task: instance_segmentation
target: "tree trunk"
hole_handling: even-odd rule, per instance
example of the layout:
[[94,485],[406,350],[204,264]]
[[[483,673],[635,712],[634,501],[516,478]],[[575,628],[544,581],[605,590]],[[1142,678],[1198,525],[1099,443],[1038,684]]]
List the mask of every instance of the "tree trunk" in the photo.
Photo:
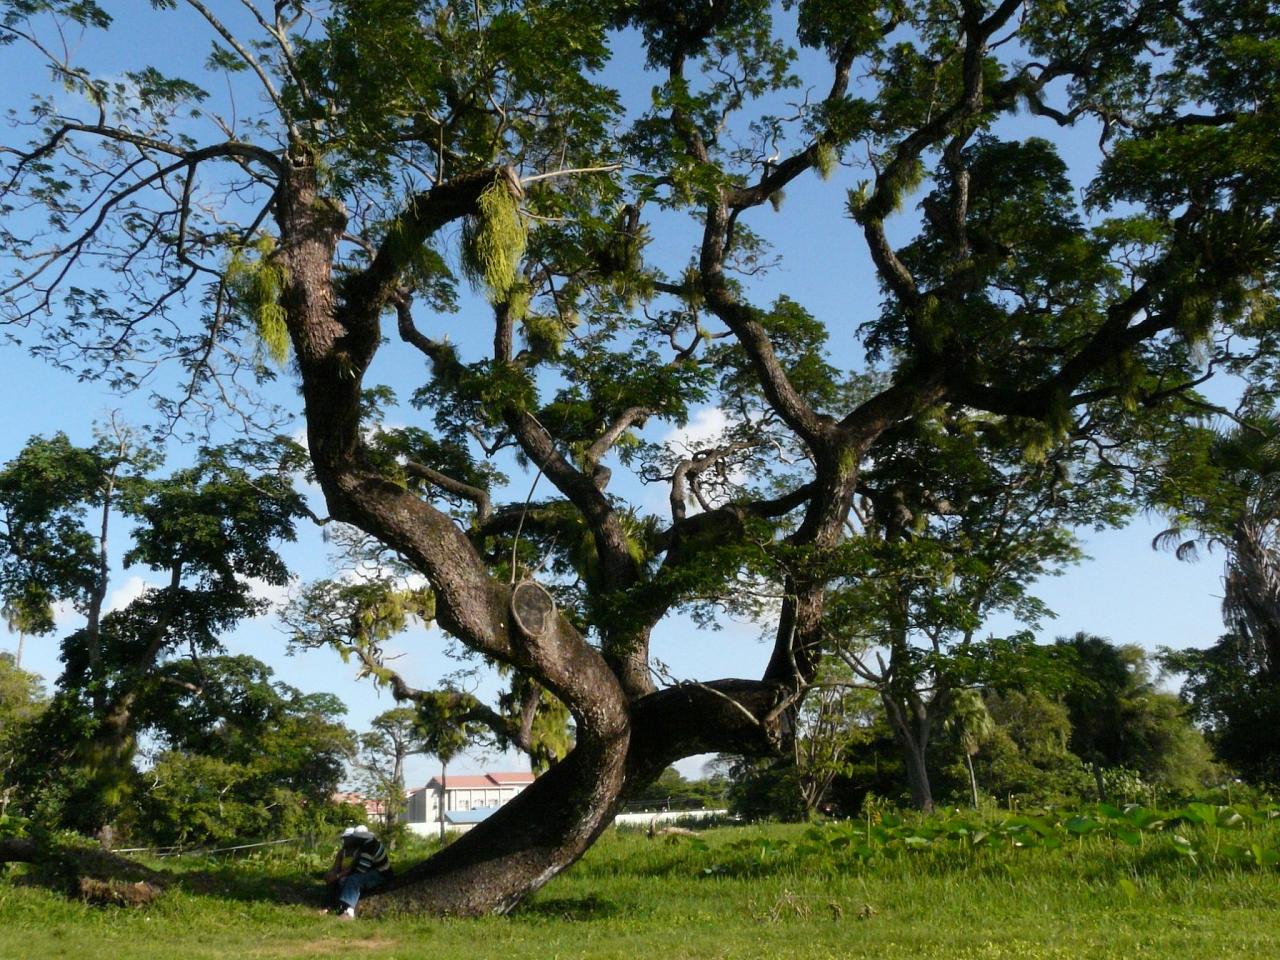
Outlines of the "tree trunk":
[[579,744],[568,756],[486,820],[426,861],[399,874],[392,890],[369,901],[370,912],[422,912],[438,915],[471,916],[507,912],[579,858],[611,822],[623,791],[628,738],[624,734],[600,742]]
[[446,769],[446,763],[443,757],[441,759],[441,791],[438,811],[439,815],[439,839],[442,849],[445,842],[445,808],[447,796]]
[[[85,632],[94,711],[100,713],[104,706],[104,692],[102,662],[101,620],[110,577],[110,566],[108,540],[111,514],[119,466],[113,465],[103,484],[100,524],[97,544],[98,550],[96,575],[89,598]],[[121,438],[117,451],[118,458],[122,458],[126,449],[126,443]]]
[[914,808],[927,813],[932,813],[935,808],[924,752],[913,743],[906,744],[906,771],[911,793],[911,800]]
[[[139,694],[150,678],[168,638],[168,629],[175,611],[174,602],[169,602],[151,625],[148,646],[131,666],[127,676],[120,680],[109,702],[103,694],[97,694],[99,722],[92,738],[80,746],[78,760],[89,776],[77,805],[81,811],[80,830],[102,837],[109,846],[110,825],[119,811],[120,805],[134,771],[133,762],[136,751],[135,708]],[[171,599],[181,584],[182,564],[172,567],[168,589]]]
[[362,901],[361,910],[380,915],[402,911],[461,916],[506,913],[580,858],[611,821],[622,803],[645,787],[675,760],[704,752],[776,753],[787,733],[784,691],[774,685],[744,679],[660,690],[633,705],[629,724],[621,733],[606,738],[582,738],[568,756],[471,831],[424,862],[398,874],[393,888]]
[[[383,474],[366,452],[361,431],[361,380],[381,339],[379,316],[391,301],[398,271],[392,255],[376,257],[366,272],[335,285],[332,263],[346,219],[340,204],[322,196],[313,159],[304,145],[292,144],[274,210],[280,230],[278,253],[287,275],[282,298],[302,380],[310,457],[333,518],[355,525],[396,551],[429,579],[436,599],[436,620],[442,628],[484,656],[527,673],[563,702],[575,719],[578,743],[566,758],[484,822],[427,861],[404,872],[394,887],[370,901],[368,910],[466,915],[506,912],[578,859],[607,825],[628,793],[648,784],[674,759],[713,750],[755,753],[776,749],[787,715],[784,684],[729,681],[655,691],[639,676],[625,684],[608,659],[562,614],[536,633],[527,632],[511,614],[512,587],[492,577],[483,559],[452,517]],[[495,180],[491,171],[440,184],[416,199],[405,229],[424,240],[436,229],[475,210],[480,191]]]
[[916,809],[926,812],[933,812],[934,806],[926,760],[927,738],[922,736],[918,737],[913,729],[905,706],[897,701],[886,691],[882,691],[881,696],[886,709],[886,715],[895,739],[902,751],[905,771],[910,789],[912,806]]
[[966,751],[965,756],[965,760],[969,775],[971,790],[972,806],[976,810],[979,804],[978,797],[978,790],[976,781],[976,777],[972,760],[972,755]]
[[164,891],[170,878],[141,864],[102,849],[79,847],[51,848],[28,838],[2,838],[0,842],[0,865],[11,862],[55,865],[55,869],[46,872],[44,882],[52,884],[64,894],[102,905],[135,906],[150,903]]

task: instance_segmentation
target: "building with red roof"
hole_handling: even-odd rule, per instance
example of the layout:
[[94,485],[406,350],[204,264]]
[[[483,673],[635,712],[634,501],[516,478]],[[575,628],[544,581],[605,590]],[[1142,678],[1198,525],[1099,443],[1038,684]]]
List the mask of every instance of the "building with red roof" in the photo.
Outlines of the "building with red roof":
[[386,817],[386,807],[382,800],[369,797],[357,792],[335,792],[331,798],[334,803],[355,805],[363,808],[367,818],[380,820]]

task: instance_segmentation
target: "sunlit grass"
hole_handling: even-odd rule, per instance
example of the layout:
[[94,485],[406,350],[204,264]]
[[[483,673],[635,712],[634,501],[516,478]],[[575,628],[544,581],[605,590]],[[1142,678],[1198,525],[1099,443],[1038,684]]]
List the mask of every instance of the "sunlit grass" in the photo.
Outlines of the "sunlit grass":
[[[897,838],[866,856],[829,842],[875,825],[854,823],[813,829],[805,825],[722,828],[693,837],[650,838],[641,833],[611,833],[575,868],[556,880],[514,916],[473,921],[394,920],[342,923],[303,901],[322,857],[275,857],[218,864],[195,859],[160,864],[185,878],[150,907],[133,910],[90,907],[21,880],[16,871],[0,885],[0,958],[20,960],[72,956],[198,960],[215,957],[511,958],[848,958],[994,960],[1005,958],[1253,958],[1274,955],[1280,940],[1280,869],[1212,854],[1211,848],[1246,833],[1181,822],[1176,829],[1196,850],[1195,858],[1175,849],[1169,832],[1152,833],[1133,846],[1099,830],[1052,847],[940,840],[908,847]],[[1249,841],[1275,848],[1280,835],[1279,820],[1248,825]],[[904,823],[902,832],[935,830],[944,819]]]

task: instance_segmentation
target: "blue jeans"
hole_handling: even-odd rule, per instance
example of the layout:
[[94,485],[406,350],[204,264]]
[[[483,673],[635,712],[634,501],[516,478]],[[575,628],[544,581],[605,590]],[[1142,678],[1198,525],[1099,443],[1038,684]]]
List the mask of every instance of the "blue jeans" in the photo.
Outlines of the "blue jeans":
[[383,875],[377,871],[371,871],[364,873],[354,873],[349,875],[340,882],[338,898],[343,907],[355,908],[364,890],[373,888],[383,883],[384,879]]

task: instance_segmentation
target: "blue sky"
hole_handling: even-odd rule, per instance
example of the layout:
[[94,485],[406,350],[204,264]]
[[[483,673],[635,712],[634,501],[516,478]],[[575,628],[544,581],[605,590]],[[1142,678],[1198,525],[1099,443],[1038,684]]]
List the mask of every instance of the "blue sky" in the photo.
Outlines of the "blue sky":
[[[1139,518],[1127,530],[1082,536],[1091,560],[1041,584],[1038,592],[1059,615],[1041,631],[1044,638],[1086,631],[1150,648],[1209,644],[1220,632],[1220,555],[1190,565],[1150,549],[1151,538],[1163,527],[1159,518]],[[859,234],[843,213],[843,190],[867,175],[856,169],[842,169],[828,185],[809,175],[790,187],[781,214],[766,208],[752,213],[751,225],[768,234],[784,257],[783,265],[754,284],[754,295],[764,302],[785,291],[832,327],[832,354],[843,364],[859,363],[852,330],[878,310],[879,292]],[[0,389],[0,461],[13,457],[30,435],[64,430],[79,442],[89,442],[92,425],[116,409],[137,422],[149,417],[141,397],[116,397],[95,384],[81,382],[7,346]],[[280,679],[306,690],[325,690],[342,696],[349,704],[348,724],[362,730],[373,715],[394,705],[389,695],[355,679],[355,669],[325,650],[287,658],[283,633],[271,618],[244,625],[227,641],[231,651],[251,653],[272,665]],[[170,67],[203,59],[208,40],[178,24],[194,25],[190,15],[156,15],[135,2],[103,4],[122,13],[108,43],[93,35],[81,41],[90,62],[112,73],[149,61]],[[680,617],[660,628],[653,651],[679,677],[753,676],[761,671],[769,653],[756,624],[725,622],[720,632],[702,633]],[[425,687],[457,666],[442,654],[439,634],[415,628],[394,644],[403,655],[395,664],[413,684]],[[1078,183],[1084,183],[1097,157],[1096,132],[1086,129],[1062,132],[1040,123],[1031,131],[1020,118],[1005,134],[1051,136],[1066,156]],[[407,396],[421,365],[411,355],[388,347],[372,370],[368,383],[389,382]],[[465,351],[483,349],[483,306],[469,301],[460,315],[437,321]],[[314,529],[286,554],[303,579],[326,574],[325,548]],[[655,228],[656,244],[649,252],[674,273],[689,259],[687,228],[673,236]],[[52,680],[59,668],[53,638],[31,638],[26,645],[23,664]],[[639,60],[632,51],[616,72],[631,103],[643,104],[653,80],[639,75]],[[41,82],[43,72],[22,62],[19,48],[4,48],[7,75]],[[473,757],[455,763],[458,772],[519,764],[520,760]],[[133,571],[116,570],[117,601],[127,599],[142,583]],[[624,480],[618,470],[614,489],[650,503],[654,494]],[[409,766],[410,783],[422,782],[435,770],[434,761],[419,759]],[[0,94],[0,106],[22,106],[22,91],[17,83]],[[894,238],[902,241],[914,231],[909,211],[894,226]],[[297,407],[286,375],[276,391],[281,402]],[[814,69],[809,80],[816,91],[830,84],[823,70]],[[702,410],[693,426],[715,424],[715,411]],[[685,773],[697,773],[699,760],[682,764]],[[529,477],[512,484],[523,496]],[[16,645],[16,639],[0,636],[0,647]],[[236,9],[238,3],[213,3],[216,9]],[[123,552],[126,538],[116,535],[115,548]],[[992,622],[993,631],[1009,629],[1008,623]],[[174,450],[170,461],[181,462],[182,451]]]

